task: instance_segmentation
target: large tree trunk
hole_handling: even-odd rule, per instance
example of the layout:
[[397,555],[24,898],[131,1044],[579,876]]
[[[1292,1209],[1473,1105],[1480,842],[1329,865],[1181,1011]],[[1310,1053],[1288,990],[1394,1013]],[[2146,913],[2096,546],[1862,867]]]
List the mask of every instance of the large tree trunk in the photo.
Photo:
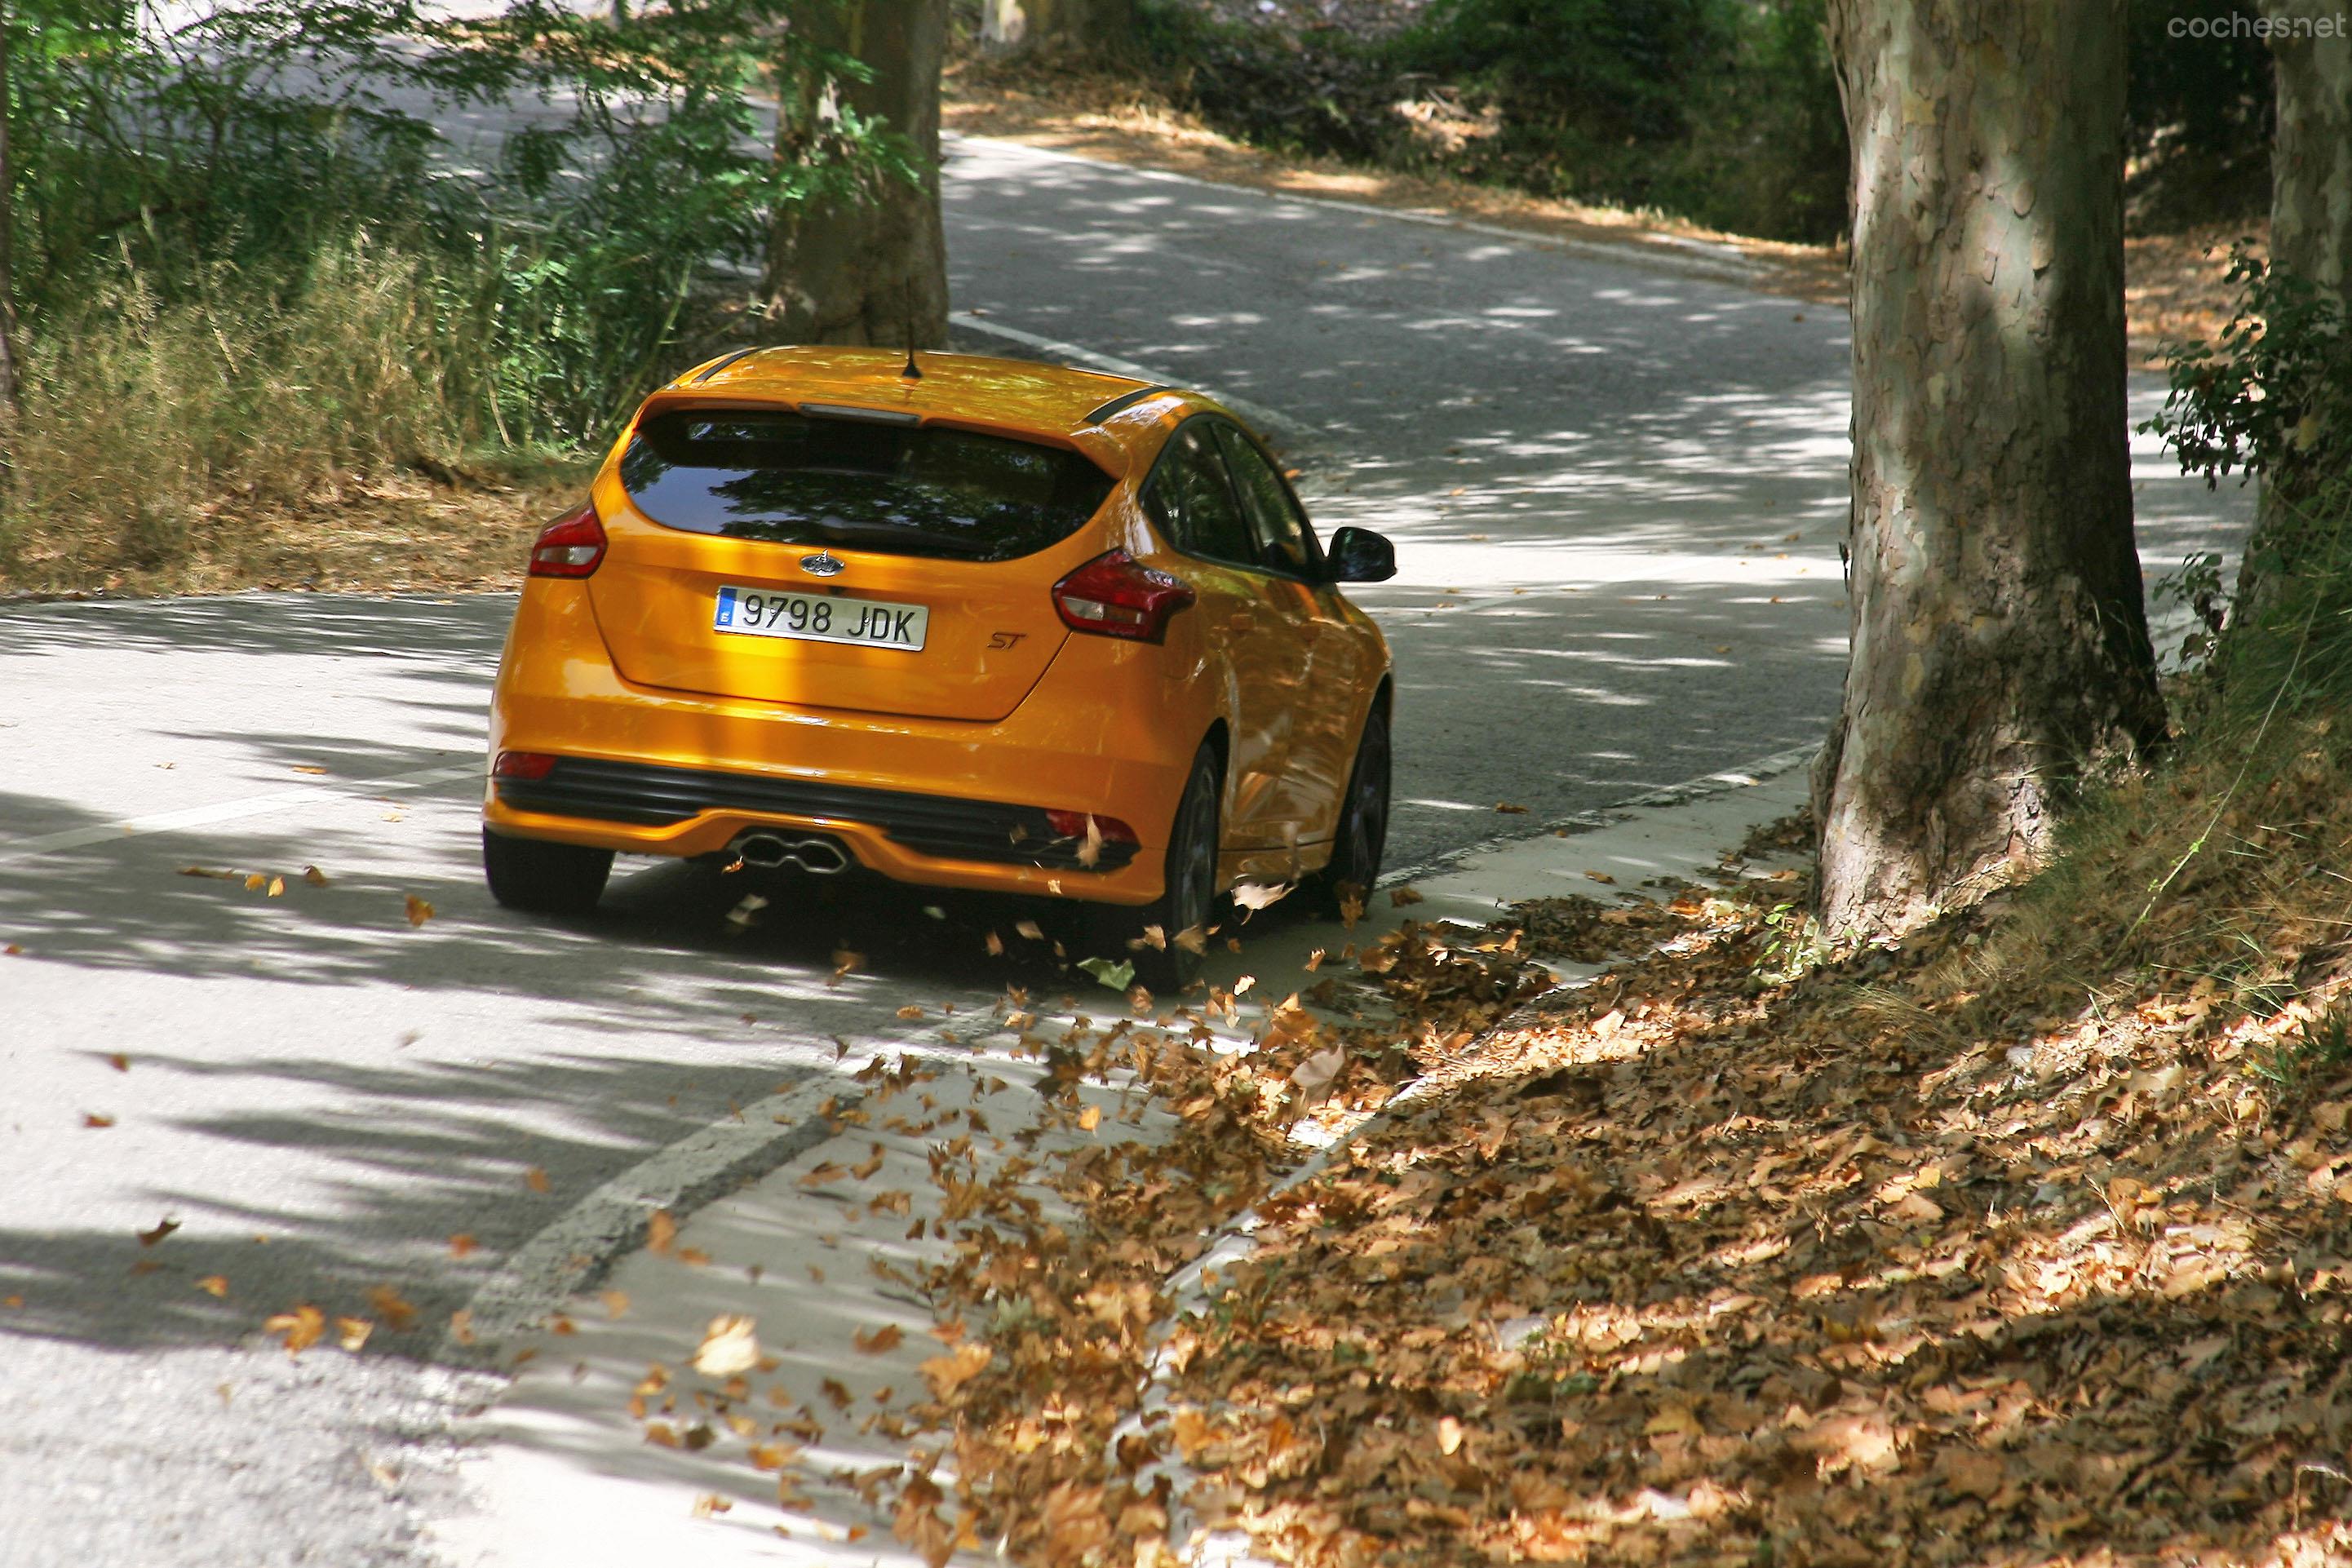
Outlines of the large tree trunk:
[[[803,7],[796,20],[814,42],[851,54],[872,68],[870,80],[840,84],[839,100],[865,116],[880,117],[910,142],[924,168],[919,186],[891,179],[869,201],[808,203],[781,210],[773,230],[767,285],[773,319],[788,342],[936,347],[946,344],[948,297],[939,180],[940,92],[948,0],[847,0]],[[832,111],[832,104],[813,89],[787,95],[778,131],[784,156],[793,156],[793,142],[813,137],[815,120]]]
[[1137,25],[1135,0],[983,0],[982,35],[983,47],[993,53],[1118,56],[1135,47]]
[[2273,158],[2272,257],[2279,266],[2310,279],[2352,304],[2352,34],[2340,0],[2267,0],[2265,16],[2283,30],[2270,39],[2276,72],[2276,120]]
[[1853,150],[1852,652],[1842,710],[1815,773],[1823,920],[1837,933],[1900,930],[2018,874],[2048,849],[2055,810],[2085,764],[2156,742],[2163,726],[2134,539],[2127,463],[2121,235],[2125,68],[2122,0],[1832,0],[1829,17]]
[[[2278,268],[2307,279],[2337,299],[2352,320],[2352,37],[2340,0],[2264,0],[2263,14],[2276,30],[2270,38],[2276,79],[2271,260]],[[2260,613],[2271,602],[2273,583],[2263,563],[2290,555],[2305,486],[2274,473],[2263,477],[2255,528],[2242,561],[2234,613],[2241,617]]]

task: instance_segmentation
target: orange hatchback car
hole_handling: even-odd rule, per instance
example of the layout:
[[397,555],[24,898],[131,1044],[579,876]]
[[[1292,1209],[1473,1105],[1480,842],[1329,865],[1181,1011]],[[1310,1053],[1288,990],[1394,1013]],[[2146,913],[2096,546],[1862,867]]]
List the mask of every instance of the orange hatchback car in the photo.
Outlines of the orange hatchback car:
[[1344,528],[1321,547],[1295,494],[1258,439],[1201,395],[1065,368],[974,356],[803,347],[745,352],[698,368],[649,395],[594,479],[588,502],[538,536],[495,688],[482,843],[489,888],[503,905],[544,912],[583,911],[599,899],[615,850],[830,873],[860,867],[902,882],[1081,900],[1099,918],[1089,938],[1163,986],[1188,980],[1220,896],[1243,879],[1369,889],[1380,866],[1389,811],[1391,669],[1382,635],[1337,585],[1391,576],[1393,551],[1378,533]]

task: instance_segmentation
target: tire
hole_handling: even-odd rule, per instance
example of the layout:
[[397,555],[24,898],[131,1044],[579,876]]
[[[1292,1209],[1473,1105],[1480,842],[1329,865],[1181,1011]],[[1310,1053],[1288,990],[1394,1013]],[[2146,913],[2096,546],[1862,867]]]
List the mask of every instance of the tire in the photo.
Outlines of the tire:
[[1389,818],[1391,784],[1391,749],[1388,721],[1377,707],[1368,716],[1341,803],[1331,860],[1314,879],[1318,899],[1335,915],[1343,915],[1349,896],[1367,905],[1381,868]]
[[483,861],[488,888],[497,902],[507,908],[541,914],[576,915],[592,911],[602,895],[614,858],[613,851],[497,834],[485,827],[482,834]]
[[[1088,945],[1105,957],[1132,960],[1137,980],[1155,994],[1174,995],[1199,978],[1202,956],[1182,947],[1174,940],[1180,932],[1197,926],[1204,935],[1213,917],[1219,892],[1216,882],[1223,769],[1214,748],[1204,743],[1196,754],[1169,835],[1162,895],[1143,908],[1100,905],[1089,909]],[[1163,932],[1165,947],[1127,945],[1154,925]]]

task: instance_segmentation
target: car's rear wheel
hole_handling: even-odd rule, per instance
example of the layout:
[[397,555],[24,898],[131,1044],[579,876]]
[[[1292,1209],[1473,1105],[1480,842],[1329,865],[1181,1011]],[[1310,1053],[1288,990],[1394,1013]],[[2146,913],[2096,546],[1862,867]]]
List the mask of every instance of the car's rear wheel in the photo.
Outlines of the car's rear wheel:
[[485,876],[495,900],[507,908],[543,914],[580,914],[592,910],[602,895],[614,858],[613,851],[498,834],[484,828],[482,839]]
[[[1204,742],[1196,755],[1171,830],[1166,852],[1163,893],[1143,908],[1100,905],[1091,908],[1089,924],[1090,944],[1113,959],[1131,958],[1138,981],[1155,993],[1176,993],[1198,978],[1202,955],[1193,946],[1203,942],[1219,897],[1216,880],[1223,770],[1215,748]],[[1162,945],[1153,945],[1146,931],[1157,927]]]
[[1367,719],[1339,812],[1332,859],[1317,877],[1317,892],[1334,913],[1344,914],[1347,901],[1368,902],[1381,868],[1390,810],[1391,753],[1388,722],[1376,707]]

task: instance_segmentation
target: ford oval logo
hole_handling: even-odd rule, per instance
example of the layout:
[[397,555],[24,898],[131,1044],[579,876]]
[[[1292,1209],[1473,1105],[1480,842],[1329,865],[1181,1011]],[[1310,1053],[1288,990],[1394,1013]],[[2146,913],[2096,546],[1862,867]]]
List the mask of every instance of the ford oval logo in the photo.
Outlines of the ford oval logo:
[[845,569],[845,563],[824,551],[814,554],[802,558],[799,563],[802,569],[813,575],[823,577],[835,576]]

